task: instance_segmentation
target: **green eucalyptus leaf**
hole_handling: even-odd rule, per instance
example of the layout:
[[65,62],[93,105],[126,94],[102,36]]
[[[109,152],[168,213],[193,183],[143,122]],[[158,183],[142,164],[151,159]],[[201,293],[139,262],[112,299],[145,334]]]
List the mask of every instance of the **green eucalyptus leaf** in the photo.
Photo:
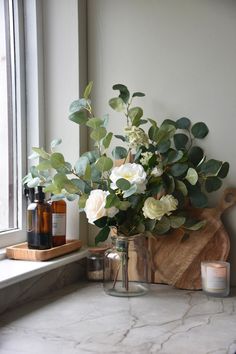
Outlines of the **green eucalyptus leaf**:
[[189,152],[189,159],[193,164],[193,165],[197,167],[200,164],[204,161],[205,156],[204,155],[204,151],[200,148],[201,147],[195,146],[191,148]]
[[190,219],[191,220],[187,220],[184,226],[185,228],[189,230],[196,231],[202,228],[206,225],[206,221],[205,220],[197,221]]
[[28,173],[27,175],[23,177],[22,182],[23,185],[28,183],[28,182],[32,180],[32,178],[33,178],[31,173]]
[[159,151],[161,153],[165,153],[169,150],[171,145],[171,141],[169,139],[167,140],[166,140],[162,142],[156,146],[158,152]]
[[68,201],[73,201],[77,199],[78,197],[78,195],[76,194],[68,194],[68,192],[65,196]]
[[187,172],[187,174],[185,178],[191,185],[195,185],[197,183],[198,179],[198,174],[195,169],[191,168],[189,168]]
[[169,231],[171,226],[170,227],[170,222],[169,218],[168,218],[165,216],[164,215],[160,221],[156,223],[155,230],[154,228],[155,232],[156,232],[161,235]]
[[166,174],[167,179],[166,182],[167,188],[167,192],[168,194],[172,194],[174,192],[175,188],[175,181],[173,177],[173,175],[172,177],[169,173],[167,176]]
[[53,142],[52,140],[50,145],[52,150],[57,146],[61,144],[62,143],[62,139],[54,139]]
[[105,137],[107,133],[106,128],[102,127],[100,127],[98,128],[93,130],[90,135],[91,138],[96,141],[99,141]]
[[160,124],[163,125],[171,125],[175,127],[176,129],[176,122],[170,119],[166,119]]
[[104,216],[105,217],[101,217],[101,218],[94,221],[94,223],[97,227],[102,228],[106,226],[107,225],[108,217]]
[[124,191],[123,196],[125,198],[127,198],[134,194],[137,190],[137,185],[135,184],[131,186],[128,190]]
[[175,181],[176,187],[176,189],[180,191],[185,197],[188,195],[188,191],[186,185],[184,184],[185,183],[179,180],[177,180]]
[[130,95],[128,88],[125,85],[121,84],[117,84],[112,87],[114,91],[115,90],[119,90],[120,92],[119,98],[120,97],[125,103],[128,103]]
[[221,167],[218,173],[218,177],[223,179],[224,178],[226,177],[229,171],[229,168],[230,166],[228,162],[224,162]]
[[110,233],[110,228],[109,226],[105,226],[105,227],[101,229],[101,230],[97,235],[95,238],[95,242],[96,246],[99,242],[103,242],[106,241]]
[[157,127],[157,122],[154,120],[150,118],[148,118],[148,120],[151,124],[153,126]]
[[188,118],[184,117],[181,118],[176,121],[176,125],[178,129],[183,129],[188,130],[190,128],[191,122]]
[[93,81],[90,81],[86,87],[84,91],[83,97],[86,99],[88,99],[91,93],[91,92],[93,85]]
[[106,201],[105,208],[110,208],[114,206],[117,206],[118,205],[120,201],[116,194],[110,194],[106,197]]
[[168,153],[167,160],[168,163],[174,163],[182,159],[183,155],[183,153],[180,149],[179,151],[174,150],[170,150]]
[[[148,135],[150,139],[150,140],[155,141],[157,141],[158,134],[159,128],[158,129],[157,125],[153,125],[149,128],[148,133]],[[159,143],[159,144],[160,145],[162,142]]]
[[115,97],[117,98],[113,98],[109,100],[109,103],[110,107],[114,109],[115,111],[120,112],[124,111],[126,107],[124,101],[119,97]]
[[91,128],[96,129],[103,125],[104,121],[102,119],[95,117],[91,118],[86,122],[86,124],[87,126]]
[[87,108],[88,100],[87,100],[83,98],[82,99],[76,100],[71,103],[69,109],[70,114],[77,112],[81,110],[85,110]]
[[91,166],[91,179],[93,182],[97,182],[100,181],[101,177],[101,172],[99,171],[98,170],[95,166],[94,162]]
[[30,167],[30,172],[33,178],[36,177],[40,177],[39,172],[36,166],[34,166],[34,165]]
[[89,195],[85,194],[82,194],[79,198],[78,204],[79,208],[80,209],[84,209],[86,204],[87,198],[88,200]]
[[57,194],[55,193],[59,190],[58,189],[55,185],[56,184],[50,184],[45,187],[44,188],[44,192],[47,193],[52,193]]
[[31,160],[38,159],[39,157],[38,153],[34,152],[28,156],[28,159]]
[[32,146],[32,150],[36,153],[38,154],[38,156],[42,157],[44,159],[48,159],[50,158],[50,154],[47,153],[43,148],[33,147]]
[[186,201],[185,197],[181,191],[176,189],[175,190],[173,193],[174,198],[178,200],[178,209],[181,209],[185,207],[185,201]]
[[132,122],[132,125],[138,126],[141,118],[143,116],[143,112],[142,108],[138,107],[134,107],[132,108],[128,111],[128,115],[130,118]]
[[115,137],[123,141],[123,142],[127,142],[127,140],[125,136],[119,135],[114,135]]
[[50,169],[52,167],[50,161],[48,160],[44,160],[40,162],[36,167],[39,171],[46,170]]
[[131,185],[129,181],[123,178],[121,178],[116,181],[116,186],[120,189],[124,191],[130,189]]
[[197,208],[203,208],[207,207],[208,203],[208,201],[207,196],[203,193],[199,191],[192,191],[188,193],[190,194],[189,195],[190,199],[192,205]]
[[218,177],[214,176],[215,177],[208,177],[205,182],[205,186],[206,190],[208,193],[213,192],[221,188],[222,184],[222,182]]
[[100,157],[97,161],[96,160],[95,167],[101,172],[109,171],[113,166],[113,161],[109,158],[105,156]]
[[178,177],[182,175],[187,171],[188,167],[188,165],[183,163],[174,163],[176,164],[172,165],[170,169],[171,173],[174,177]]
[[200,122],[196,123],[192,126],[191,131],[191,132],[195,138],[199,139],[203,139],[208,134],[209,130],[207,126],[204,122]]
[[102,118],[103,123],[102,126],[106,128],[108,126],[109,118],[109,114],[105,114]]
[[211,159],[206,162],[204,162],[201,166],[201,172],[208,176],[216,176],[219,172],[222,166],[222,162],[214,159]]
[[98,151],[94,150],[95,151],[89,151],[84,153],[81,157],[86,157],[89,161],[91,164],[95,162],[97,162],[95,161],[99,158],[99,154]]
[[65,166],[65,161],[64,156],[60,153],[59,153],[56,152],[51,155],[50,160],[51,166],[55,169]]
[[128,152],[124,147],[119,146],[115,147],[112,151],[112,155],[114,159],[122,159],[127,157]]
[[80,189],[80,192],[84,193],[85,191],[86,182],[82,181],[84,180],[74,178],[70,180],[72,181],[71,182],[78,188],[79,191]]
[[87,112],[86,110],[79,110],[81,111],[77,111],[69,115],[69,119],[74,122],[78,124],[84,124],[88,121]]
[[64,188],[64,185],[65,183],[68,179],[66,175],[64,174],[58,173],[54,175],[53,180],[54,185],[60,190]]
[[110,131],[104,138],[102,142],[103,145],[105,149],[109,148],[113,135],[112,131],[111,133]]
[[86,171],[87,166],[89,165],[89,161],[87,157],[85,156],[81,156],[77,161],[75,165],[75,170],[77,174],[77,175],[82,176],[84,176]]
[[145,230],[148,231],[153,231],[155,227],[156,224],[156,220],[155,219],[151,220],[152,219],[146,219],[145,222]]
[[181,227],[185,222],[186,218],[181,216],[171,216],[169,217],[170,223],[170,225],[171,227],[176,229],[177,228]]
[[57,172],[60,173],[67,174],[71,174],[72,168],[71,164],[69,162],[65,162],[65,165],[59,168],[57,168]]
[[120,201],[118,205],[117,206],[118,209],[124,211],[126,211],[131,205],[132,204],[128,201]]
[[185,148],[187,143],[188,143],[188,139],[189,140],[187,135],[180,133],[176,134],[175,134],[173,138],[174,140],[174,142],[176,149],[183,149]]
[[40,184],[40,178],[38,177],[36,177],[34,178],[27,183],[27,186],[30,188],[34,188]]
[[67,179],[64,184],[64,188],[68,193],[72,194],[79,193],[80,191],[80,190],[71,180]]
[[134,92],[132,95],[132,97],[143,97],[146,95],[144,93],[140,92]]
[[84,176],[84,180],[86,181],[90,181],[91,179],[91,168],[90,164],[87,164],[87,165]]
[[142,125],[147,123],[148,121],[145,119],[140,119],[139,121],[139,125]]
[[163,124],[159,129],[156,135],[155,140],[157,144],[159,144],[164,141],[169,139],[172,138],[176,130],[175,126],[173,125],[167,124]]

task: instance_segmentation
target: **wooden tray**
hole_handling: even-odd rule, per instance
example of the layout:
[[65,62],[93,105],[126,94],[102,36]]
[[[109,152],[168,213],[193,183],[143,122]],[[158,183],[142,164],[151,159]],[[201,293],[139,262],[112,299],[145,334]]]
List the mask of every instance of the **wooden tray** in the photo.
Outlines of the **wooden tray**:
[[6,253],[8,258],[20,260],[39,261],[44,261],[49,260],[62,255],[73,252],[74,251],[80,249],[82,244],[80,240],[68,240],[64,245],[51,248],[52,249],[43,250],[39,250],[29,249],[27,243],[27,242],[7,247],[6,249]]

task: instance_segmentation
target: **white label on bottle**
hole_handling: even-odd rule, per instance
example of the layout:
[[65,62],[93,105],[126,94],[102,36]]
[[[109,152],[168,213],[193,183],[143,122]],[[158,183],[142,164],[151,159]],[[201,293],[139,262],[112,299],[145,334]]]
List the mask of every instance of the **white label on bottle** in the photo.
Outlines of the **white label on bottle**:
[[226,289],[227,285],[227,274],[226,267],[219,267],[215,268],[211,267],[207,267],[206,282],[207,289],[213,291],[222,291]]
[[65,236],[66,234],[66,214],[62,213],[53,213],[52,216],[52,236]]

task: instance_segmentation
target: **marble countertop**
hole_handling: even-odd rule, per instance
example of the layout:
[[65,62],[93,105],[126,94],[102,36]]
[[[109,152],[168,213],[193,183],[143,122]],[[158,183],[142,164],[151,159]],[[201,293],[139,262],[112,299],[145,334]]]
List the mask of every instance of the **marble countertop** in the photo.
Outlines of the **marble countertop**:
[[177,290],[165,285],[152,285],[149,293],[145,296],[133,298],[118,298],[107,295],[103,292],[102,283],[77,283],[69,286],[3,314],[0,317],[0,354],[49,354],[118,353],[153,354],[157,353],[170,354],[232,354],[236,353],[236,296],[232,295],[223,299],[206,297],[200,290],[195,292],[189,291]]

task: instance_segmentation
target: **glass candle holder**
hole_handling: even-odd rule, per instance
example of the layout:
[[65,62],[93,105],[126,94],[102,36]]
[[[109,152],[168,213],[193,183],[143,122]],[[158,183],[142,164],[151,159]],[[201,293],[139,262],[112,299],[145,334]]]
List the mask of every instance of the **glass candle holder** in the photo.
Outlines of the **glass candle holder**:
[[202,289],[207,295],[217,297],[225,297],[229,295],[230,287],[230,265],[228,262],[218,261],[208,261],[206,262],[201,262],[201,271],[202,285]]
[[101,248],[103,247],[95,247],[89,249],[89,253],[87,257],[87,279],[91,281],[103,281],[104,273],[104,253],[107,248],[107,247]]

